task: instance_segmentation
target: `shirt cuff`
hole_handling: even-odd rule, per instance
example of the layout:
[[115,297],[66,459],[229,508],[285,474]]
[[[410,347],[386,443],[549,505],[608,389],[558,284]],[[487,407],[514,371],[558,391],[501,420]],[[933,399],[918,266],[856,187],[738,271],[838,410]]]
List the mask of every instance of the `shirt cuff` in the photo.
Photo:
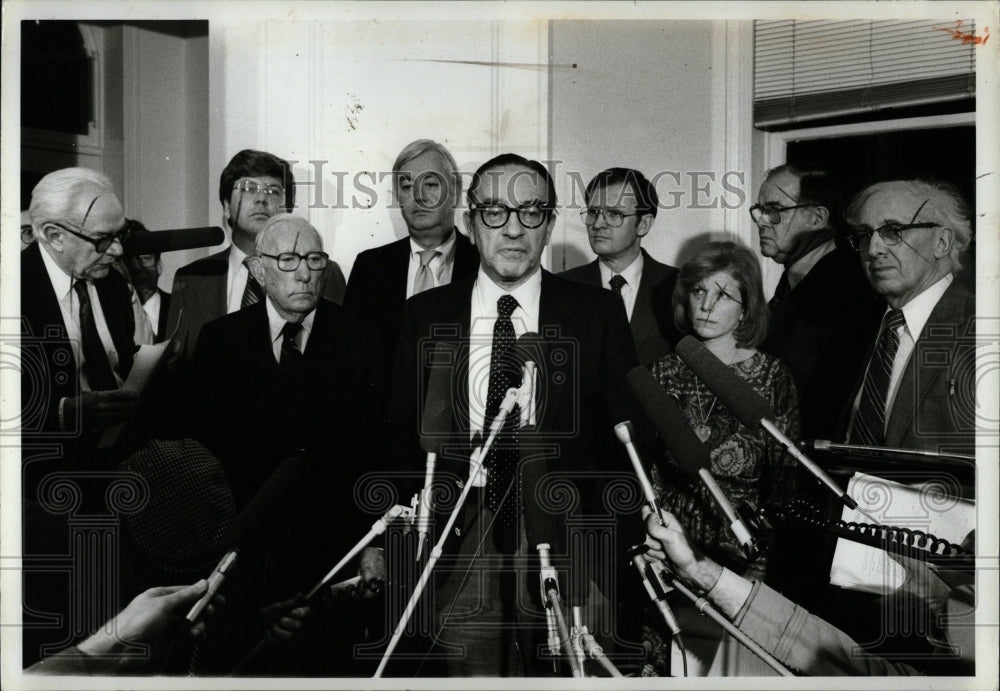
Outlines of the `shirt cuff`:
[[727,568],[723,568],[722,572],[717,582],[709,592],[708,597],[714,602],[721,612],[731,619],[735,617],[751,594],[753,584],[749,581],[731,571]]

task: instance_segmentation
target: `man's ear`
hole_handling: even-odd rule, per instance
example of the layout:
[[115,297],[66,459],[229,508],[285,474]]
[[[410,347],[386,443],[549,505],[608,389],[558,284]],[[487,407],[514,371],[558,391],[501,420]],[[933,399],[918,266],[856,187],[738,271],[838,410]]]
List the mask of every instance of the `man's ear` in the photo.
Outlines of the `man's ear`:
[[264,286],[264,266],[261,258],[256,256],[250,257],[249,269],[259,285]]
[[41,236],[55,251],[63,251],[66,232],[53,223],[44,223],[41,229]]
[[554,228],[556,220],[556,215],[554,211],[549,215],[550,217],[545,228],[545,237],[543,247],[548,245],[550,240],[551,234]]
[[233,225],[231,215],[231,211],[230,204],[229,200],[223,200],[222,203],[223,213],[222,211],[223,225],[231,229],[232,229]]
[[474,224],[472,216],[472,211],[466,210],[462,215],[464,225],[471,243],[475,246],[476,242],[474,230]]
[[650,230],[655,220],[652,214],[643,214],[637,224],[637,237],[644,237]]
[[829,222],[829,218],[830,214],[828,208],[824,206],[816,206],[812,208],[814,209],[815,217],[818,221],[821,228],[826,227]]
[[936,259],[940,259],[949,255],[955,239],[953,230],[947,227],[938,228],[937,240],[934,244],[934,255]]

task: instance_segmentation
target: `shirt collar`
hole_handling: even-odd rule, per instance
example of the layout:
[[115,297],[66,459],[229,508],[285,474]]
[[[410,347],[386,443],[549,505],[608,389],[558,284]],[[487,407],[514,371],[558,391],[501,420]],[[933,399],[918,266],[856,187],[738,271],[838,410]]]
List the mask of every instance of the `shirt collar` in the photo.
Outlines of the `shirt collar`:
[[53,257],[49,253],[47,246],[44,242],[39,242],[39,249],[42,257],[43,263],[49,276],[50,282],[56,295],[58,300],[61,301],[72,291],[73,277],[60,268]]
[[[447,240],[440,245],[432,249],[437,250],[441,255],[438,259],[443,262],[450,262],[454,254],[456,243],[457,229],[453,228]],[[410,258],[419,261],[419,252],[425,250],[411,237],[409,238],[410,250]]]
[[807,252],[787,268],[788,274],[789,288],[793,288],[805,278],[805,277],[823,257],[836,249],[836,244],[834,239],[831,237]]
[[241,268],[244,260],[248,255],[233,243],[230,247],[229,262],[229,266],[230,274],[233,274]]
[[[641,250],[635,259],[619,274],[625,279],[627,284],[634,290],[637,290],[644,264],[644,258]],[[604,263],[603,259],[599,258],[598,265],[600,270],[602,286],[609,287],[611,278],[616,274]]]
[[[265,299],[270,335],[272,344],[276,340],[281,337],[281,330],[287,322],[277,311],[272,302],[270,296]],[[309,333],[313,324],[316,312],[315,307],[303,320],[301,324],[305,332]]]
[[907,328],[912,338],[916,341],[927,322],[931,313],[953,280],[954,275],[950,273],[912,299],[901,308],[905,319]]
[[523,310],[529,324],[537,322],[541,287],[542,271],[539,266],[533,275],[516,288],[510,291],[505,290],[494,283],[480,267],[476,281],[476,286],[486,314],[492,316],[496,316],[497,301],[503,294],[510,294],[517,300],[519,309]]

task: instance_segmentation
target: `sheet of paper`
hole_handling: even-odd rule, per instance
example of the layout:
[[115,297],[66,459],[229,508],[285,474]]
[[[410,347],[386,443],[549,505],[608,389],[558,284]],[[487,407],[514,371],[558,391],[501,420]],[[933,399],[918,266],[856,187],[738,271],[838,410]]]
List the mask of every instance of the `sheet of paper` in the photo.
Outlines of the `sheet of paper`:
[[[847,492],[881,524],[922,531],[954,543],[960,543],[975,526],[975,504],[971,501],[945,496],[941,492],[918,486],[909,486],[861,473],[855,473],[848,485]],[[842,538],[837,543],[830,574],[830,581],[832,585],[868,592],[885,594],[898,588],[905,581],[906,570],[885,551]],[[870,523],[868,519],[856,511],[844,507],[841,518],[845,522]]]
[[[133,357],[133,364],[128,377],[120,389],[142,394],[144,390],[171,342],[167,341],[161,343],[149,345],[141,345]],[[98,444],[98,448],[107,448],[113,446],[117,441],[124,427],[124,423],[119,423],[105,429]]]

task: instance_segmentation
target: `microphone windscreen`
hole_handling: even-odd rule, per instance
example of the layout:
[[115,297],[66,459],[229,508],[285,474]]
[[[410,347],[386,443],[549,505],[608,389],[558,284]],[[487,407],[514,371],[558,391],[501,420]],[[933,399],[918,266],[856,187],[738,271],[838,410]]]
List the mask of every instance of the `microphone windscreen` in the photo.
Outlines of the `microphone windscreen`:
[[265,544],[276,534],[287,527],[286,522],[289,516],[296,514],[295,508],[309,488],[315,486],[315,465],[301,456],[293,456],[284,460],[268,478],[234,521],[230,534],[233,545],[240,546]]
[[628,383],[643,409],[654,425],[663,441],[683,471],[692,478],[697,478],[699,469],[710,469],[710,456],[708,450],[694,433],[673,399],[656,380],[648,369],[638,365],[627,374]]
[[551,546],[553,553],[560,553],[562,545],[561,532],[564,528],[563,517],[555,512],[546,510],[540,503],[538,497],[548,465],[544,457],[537,457],[533,459],[525,459],[520,466],[525,527],[530,553],[534,554],[538,544],[547,543]]
[[142,254],[158,254],[166,252],[214,246],[222,243],[225,239],[225,233],[219,226],[143,232],[135,233],[129,237],[124,249],[126,256],[134,256]]
[[441,445],[451,431],[453,412],[453,393],[456,350],[453,344],[437,343],[430,353],[430,371],[425,398],[420,430],[420,446],[425,453],[439,453]]
[[770,417],[771,412],[767,403],[747,382],[729,368],[701,343],[691,336],[686,336],[676,345],[676,352],[688,366],[708,387],[718,398],[721,403],[745,426],[751,429],[756,429],[763,418]]

